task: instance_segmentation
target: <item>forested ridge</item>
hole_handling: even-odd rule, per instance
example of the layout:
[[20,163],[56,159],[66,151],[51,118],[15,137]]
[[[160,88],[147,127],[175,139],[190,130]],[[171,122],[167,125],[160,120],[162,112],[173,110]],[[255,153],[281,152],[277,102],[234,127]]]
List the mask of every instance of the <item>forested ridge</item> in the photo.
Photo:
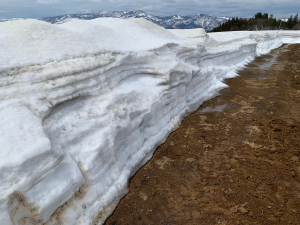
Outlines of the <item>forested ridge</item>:
[[287,20],[279,19],[274,18],[272,13],[270,16],[266,13],[262,14],[263,13],[259,12],[255,14],[255,16],[249,19],[243,18],[237,18],[239,17],[229,19],[228,21],[223,23],[217,27],[211,30],[210,32],[234,31],[240,31],[247,30],[245,31],[266,30],[275,30],[279,29],[288,30],[300,30],[300,22],[298,16],[298,12],[295,16],[291,15]]

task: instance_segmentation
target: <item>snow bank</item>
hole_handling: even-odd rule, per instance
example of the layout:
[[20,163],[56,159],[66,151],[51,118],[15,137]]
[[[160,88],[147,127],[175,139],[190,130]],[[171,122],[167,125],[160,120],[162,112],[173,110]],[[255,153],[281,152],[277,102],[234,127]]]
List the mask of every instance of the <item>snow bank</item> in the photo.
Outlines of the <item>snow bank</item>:
[[204,29],[200,28],[196,29],[174,29],[168,30],[171,32],[182,37],[187,38],[195,38],[204,37],[208,36],[205,31]]
[[227,32],[223,32],[209,33],[210,37],[219,42],[219,44],[237,43],[244,40],[250,39],[254,40],[257,44],[257,55],[265,54],[271,51],[272,49],[280,47],[284,43],[291,44],[296,43],[300,43],[300,31],[272,30],[268,31],[243,31]]
[[0,30],[0,126],[0,179],[0,222],[5,225],[26,224],[55,224],[74,225],[101,224],[113,210],[122,196],[126,193],[128,180],[152,155],[157,146],[164,142],[169,133],[178,127],[182,119],[195,110],[205,101],[217,95],[220,90],[227,86],[222,81],[227,78],[237,76],[236,71],[252,60],[256,55],[268,51],[286,41],[290,43],[300,41],[298,32],[251,32],[204,34],[202,30],[190,31],[169,31],[142,19],[126,20],[107,18],[86,21],[74,20],[58,26],[35,20],[22,20],[0,23]]
[[197,39],[197,42],[210,43],[215,42],[215,40],[211,38],[208,34],[206,34],[205,30],[201,28],[197,28],[199,29],[170,29],[169,31],[174,34],[180,37],[185,38],[193,39]]

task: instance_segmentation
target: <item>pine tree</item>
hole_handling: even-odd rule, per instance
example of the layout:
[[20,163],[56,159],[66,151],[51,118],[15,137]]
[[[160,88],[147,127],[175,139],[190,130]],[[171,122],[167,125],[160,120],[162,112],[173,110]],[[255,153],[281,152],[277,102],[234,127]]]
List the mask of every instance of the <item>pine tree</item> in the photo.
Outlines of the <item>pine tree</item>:
[[293,27],[296,26],[298,22],[298,13],[297,13],[293,20],[291,28],[295,28]]
[[276,18],[274,19],[272,19],[272,24],[270,25],[274,28],[278,27],[277,26],[277,22]]
[[290,30],[291,29],[293,25],[293,18],[292,14],[288,20],[287,25],[287,26]]
[[226,21],[226,22],[215,28],[211,31],[217,32],[224,31],[229,31],[250,30],[260,30],[267,29],[265,30],[280,29],[293,29],[300,30],[300,23],[298,15],[298,12],[293,18],[292,14],[289,19],[287,21],[283,20],[277,20],[272,13],[269,17],[268,13],[266,13],[262,14],[261,12],[257,12],[254,17],[249,19],[234,17],[233,18]]
[[262,18],[262,14],[263,13],[259,12],[255,14],[255,18],[258,19],[258,18]]

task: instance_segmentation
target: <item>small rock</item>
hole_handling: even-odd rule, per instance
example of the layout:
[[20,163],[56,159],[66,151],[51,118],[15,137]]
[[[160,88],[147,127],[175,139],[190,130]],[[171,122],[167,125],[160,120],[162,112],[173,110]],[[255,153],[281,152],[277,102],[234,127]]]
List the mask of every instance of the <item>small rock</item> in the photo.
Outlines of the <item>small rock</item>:
[[245,175],[245,179],[249,179],[250,177],[250,175]]
[[187,158],[186,161],[188,162],[192,162],[196,160],[193,158]]
[[247,214],[252,217],[253,216],[253,212],[251,211]]
[[238,211],[239,205],[237,205],[232,207],[228,210],[231,212],[236,213]]
[[248,210],[241,206],[238,208],[239,211],[243,213],[247,213],[248,211]]
[[250,203],[246,202],[243,204],[240,205],[243,207],[244,207]]

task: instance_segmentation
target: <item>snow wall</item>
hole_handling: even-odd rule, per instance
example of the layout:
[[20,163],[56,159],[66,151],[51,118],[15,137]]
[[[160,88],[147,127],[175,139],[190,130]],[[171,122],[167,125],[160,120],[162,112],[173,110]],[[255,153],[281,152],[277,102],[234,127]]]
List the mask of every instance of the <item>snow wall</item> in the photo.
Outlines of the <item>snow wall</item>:
[[66,225],[83,225],[102,224],[112,212],[121,198],[127,191],[128,180],[152,155],[154,151],[180,123],[182,119],[197,109],[203,102],[216,96],[221,89],[226,88],[223,80],[237,75],[236,71],[252,60],[259,54],[265,53],[285,42],[300,42],[300,32],[258,32],[216,33],[208,35],[201,31],[169,31],[143,19],[133,19],[125,20],[109,18],[103,18],[88,21],[76,20],[60,25],[53,25],[37,20],[21,20],[0,23],[0,181],[0,220],[3,225],[61,224]]

